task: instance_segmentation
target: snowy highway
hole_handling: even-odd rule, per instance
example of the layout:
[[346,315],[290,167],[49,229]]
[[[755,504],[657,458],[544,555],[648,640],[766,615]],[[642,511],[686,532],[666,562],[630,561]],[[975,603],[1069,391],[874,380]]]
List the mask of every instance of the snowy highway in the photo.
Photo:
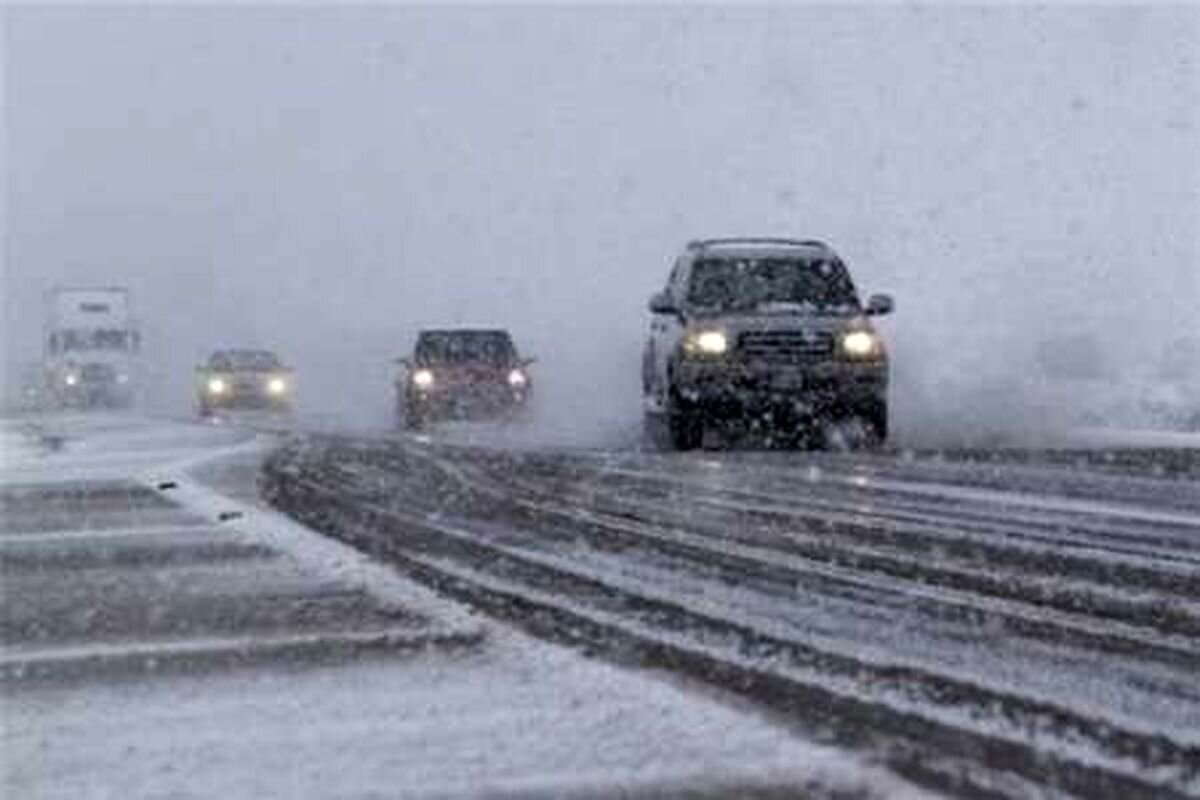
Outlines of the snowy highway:
[[406,574],[539,636],[623,663],[665,669],[738,695],[815,739],[866,754],[926,788],[953,794],[1021,797],[1044,793],[1094,797],[1183,797],[1200,795],[1200,497],[1195,451],[839,455],[757,452],[674,455],[479,446],[444,437],[374,437],[303,435],[269,460],[262,484],[267,499],[293,516],[400,568]]
[[98,414],[25,417],[0,424],[0,587],[0,793],[7,797],[595,797],[608,796],[895,797],[916,793],[908,782],[855,754],[818,742],[744,704],[696,691],[670,675],[641,675],[540,641],[484,618],[379,564],[266,508],[257,498],[259,463],[280,441],[244,425],[216,426]]
[[150,799],[904,800],[1200,800],[1200,2],[413,3],[0,3],[5,124],[0,157],[0,800]]

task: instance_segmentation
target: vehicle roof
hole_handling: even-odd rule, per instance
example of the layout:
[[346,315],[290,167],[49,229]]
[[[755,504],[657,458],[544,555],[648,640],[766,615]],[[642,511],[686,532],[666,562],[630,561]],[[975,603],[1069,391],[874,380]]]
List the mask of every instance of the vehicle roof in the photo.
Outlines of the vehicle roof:
[[497,335],[510,336],[509,330],[501,328],[435,328],[419,330],[418,336],[435,335],[441,336],[446,335]]
[[277,358],[279,357],[274,351],[263,348],[223,348],[212,351],[211,357],[222,356],[247,356],[268,355]]
[[704,256],[761,257],[768,255],[836,258],[834,251],[826,243],[816,240],[797,240],[782,238],[758,237],[736,237],[716,239],[695,240],[687,244],[688,253],[698,257]]
[[125,287],[106,285],[64,285],[52,287],[49,291],[50,294],[55,294],[79,292],[97,292],[129,294],[129,290]]

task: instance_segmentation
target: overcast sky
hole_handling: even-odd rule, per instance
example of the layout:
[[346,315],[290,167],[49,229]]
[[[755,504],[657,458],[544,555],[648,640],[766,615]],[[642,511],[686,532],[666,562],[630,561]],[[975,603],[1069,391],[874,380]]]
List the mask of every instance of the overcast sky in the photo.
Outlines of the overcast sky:
[[645,297],[662,283],[673,253],[690,237],[742,233],[826,238],[847,258],[863,291],[893,291],[899,312],[888,324],[909,407],[929,402],[931,389],[999,369],[1019,370],[1024,346],[1057,330],[1093,330],[1115,349],[1131,338],[1142,348],[1200,321],[1200,6],[900,7],[647,8],[330,6],[3,8],[4,361],[6,374],[38,356],[43,291],[60,282],[129,285],[145,327],[157,403],[187,409],[194,364],[215,346],[246,343],[276,347],[300,367],[303,396],[312,408],[374,417],[386,413],[391,364],[422,324],[508,324],[539,362],[539,377],[559,416],[618,423],[635,410]]

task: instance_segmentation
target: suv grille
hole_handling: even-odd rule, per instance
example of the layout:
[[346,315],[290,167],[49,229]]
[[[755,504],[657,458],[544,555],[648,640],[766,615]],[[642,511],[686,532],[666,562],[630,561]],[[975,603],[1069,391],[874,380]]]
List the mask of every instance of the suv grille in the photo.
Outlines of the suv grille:
[[776,363],[789,363],[804,362],[828,357],[834,353],[834,336],[828,332],[817,332],[797,330],[784,330],[782,331],[750,332],[743,333],[739,338],[739,353],[745,358]]

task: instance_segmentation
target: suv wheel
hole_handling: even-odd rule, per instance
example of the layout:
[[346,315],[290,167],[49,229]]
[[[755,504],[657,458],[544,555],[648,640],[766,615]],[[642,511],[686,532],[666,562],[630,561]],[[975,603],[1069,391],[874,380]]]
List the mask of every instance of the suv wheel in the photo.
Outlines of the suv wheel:
[[889,430],[889,420],[888,407],[886,403],[880,403],[866,412],[862,417],[873,433],[873,440],[869,446],[875,448],[882,446],[888,440]]
[[700,447],[703,441],[704,426],[702,418],[698,412],[685,408],[675,393],[672,389],[666,413],[667,431],[671,447],[676,450],[692,450]]
[[671,401],[666,408],[655,411],[645,411],[643,418],[643,439],[648,446],[656,450],[691,450],[702,446],[704,427],[701,417],[695,412],[679,409],[677,402]]
[[703,425],[700,419],[693,413],[676,413],[668,416],[668,429],[672,447],[677,450],[692,450],[701,446],[703,438]]

